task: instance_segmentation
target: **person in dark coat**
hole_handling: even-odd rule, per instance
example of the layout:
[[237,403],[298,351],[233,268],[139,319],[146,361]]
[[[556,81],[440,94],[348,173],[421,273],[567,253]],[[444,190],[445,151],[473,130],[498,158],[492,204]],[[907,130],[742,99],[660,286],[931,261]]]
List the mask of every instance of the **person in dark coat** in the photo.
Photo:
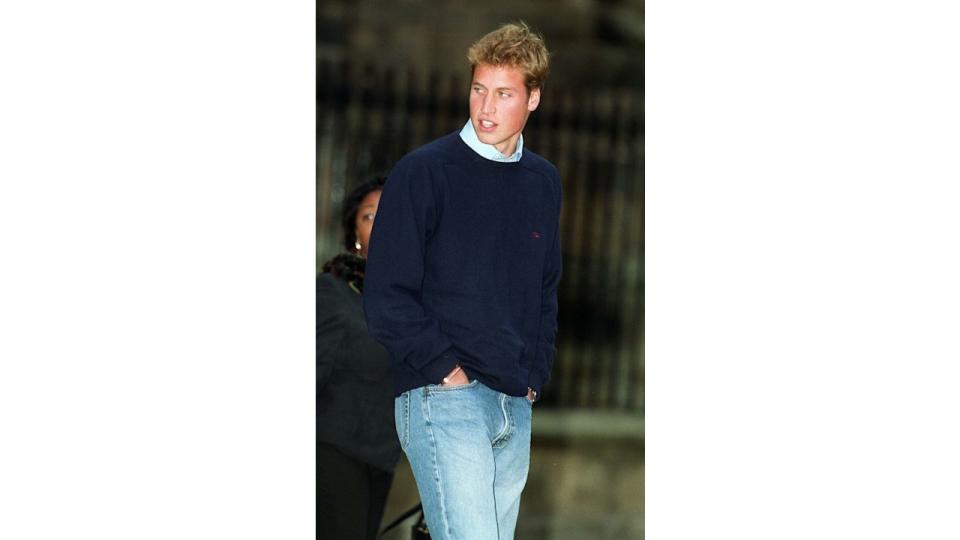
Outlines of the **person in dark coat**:
[[336,540],[373,540],[376,536],[400,451],[399,443],[394,424],[394,395],[387,351],[368,334],[361,305],[365,264],[371,229],[384,183],[384,178],[377,178],[362,184],[353,190],[344,202],[342,221],[346,252],[325,263],[316,283],[317,440],[317,538]]

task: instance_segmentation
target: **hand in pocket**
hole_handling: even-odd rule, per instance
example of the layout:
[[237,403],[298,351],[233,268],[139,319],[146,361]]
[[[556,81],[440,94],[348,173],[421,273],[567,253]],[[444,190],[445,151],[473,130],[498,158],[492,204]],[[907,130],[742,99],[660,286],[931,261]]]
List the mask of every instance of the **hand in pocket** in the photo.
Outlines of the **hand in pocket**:
[[441,385],[443,387],[457,386],[467,384],[470,382],[466,374],[458,364],[447,376],[443,378]]

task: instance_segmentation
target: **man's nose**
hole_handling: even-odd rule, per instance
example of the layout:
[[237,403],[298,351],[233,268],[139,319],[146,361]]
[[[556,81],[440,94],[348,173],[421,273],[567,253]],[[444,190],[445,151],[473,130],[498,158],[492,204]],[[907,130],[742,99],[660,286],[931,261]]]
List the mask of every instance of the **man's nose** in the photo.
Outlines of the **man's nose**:
[[481,112],[486,114],[495,112],[495,106],[493,97],[490,93],[484,96],[482,103]]

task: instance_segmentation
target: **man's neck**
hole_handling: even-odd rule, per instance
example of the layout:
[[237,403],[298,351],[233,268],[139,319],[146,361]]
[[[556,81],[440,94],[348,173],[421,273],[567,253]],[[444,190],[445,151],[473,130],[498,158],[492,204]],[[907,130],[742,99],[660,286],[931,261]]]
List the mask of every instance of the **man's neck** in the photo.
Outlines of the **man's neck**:
[[[514,141],[504,143],[504,149],[484,143],[477,136],[472,121],[468,119],[465,125],[461,130],[459,135],[463,142],[475,152],[482,157],[489,160],[499,162],[516,162],[520,160],[522,156],[523,144],[523,137],[521,133]],[[505,148],[513,145],[513,149]]]

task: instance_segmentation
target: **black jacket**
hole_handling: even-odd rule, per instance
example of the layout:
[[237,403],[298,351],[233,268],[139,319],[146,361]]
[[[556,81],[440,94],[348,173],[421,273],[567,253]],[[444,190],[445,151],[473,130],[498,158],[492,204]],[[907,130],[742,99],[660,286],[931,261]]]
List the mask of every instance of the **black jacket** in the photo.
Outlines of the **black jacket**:
[[362,311],[360,294],[345,281],[325,272],[318,276],[316,284],[317,331],[316,338],[317,370],[317,441],[335,446],[346,454],[384,470],[392,471],[397,462],[400,450],[395,428],[393,411],[394,399],[388,354],[384,348],[368,334]]

